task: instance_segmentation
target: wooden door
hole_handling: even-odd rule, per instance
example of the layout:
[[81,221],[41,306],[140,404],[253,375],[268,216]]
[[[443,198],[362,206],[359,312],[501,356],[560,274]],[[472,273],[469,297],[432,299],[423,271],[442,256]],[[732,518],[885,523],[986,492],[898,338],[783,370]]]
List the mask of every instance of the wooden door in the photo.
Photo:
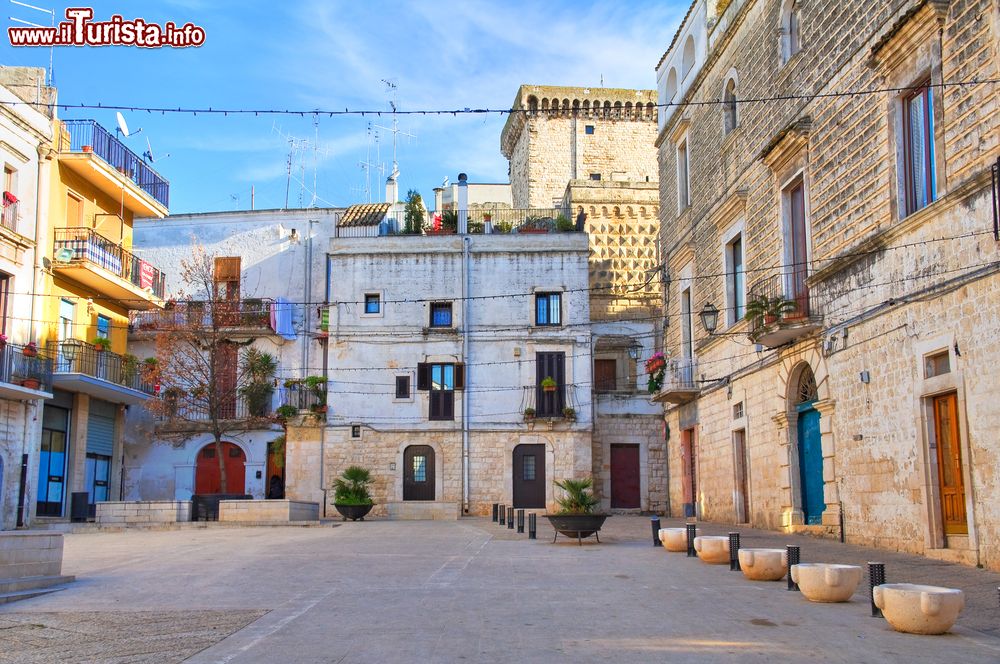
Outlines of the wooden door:
[[694,428],[682,430],[681,452],[682,456],[682,474],[681,479],[684,504],[684,517],[690,517],[697,516],[696,511],[697,481],[696,483],[695,434]]
[[640,509],[640,476],[639,445],[631,444],[612,444],[610,449],[611,477],[611,497],[610,504],[612,508],[625,509]]
[[808,274],[808,265],[807,232],[805,214],[805,196],[804,185],[801,181],[791,187],[789,191],[790,215],[790,240],[791,244],[790,289],[789,298],[795,302],[796,307],[790,316],[807,316],[809,312],[809,304],[808,289],[806,281]]
[[823,463],[820,430],[820,413],[809,403],[799,404],[797,428],[801,499],[801,505],[806,525],[821,524],[822,514],[826,507],[823,491]]
[[617,363],[615,359],[596,359],[594,362],[594,390],[598,392],[611,392],[617,390]]
[[[536,356],[536,416],[541,417],[562,417],[565,405],[565,352],[538,352]],[[557,384],[555,391],[545,391],[540,384],[546,377],[551,377]]]
[[933,398],[935,437],[937,447],[938,477],[944,530],[945,534],[968,534],[968,527],[965,506],[964,478],[962,465],[957,410],[957,394],[951,393]]
[[404,451],[403,474],[403,500],[410,501],[435,501],[435,452],[430,446],[415,445],[407,447]]
[[221,475],[218,460],[216,456],[216,447],[214,443],[208,444],[199,452],[196,463],[195,494],[245,494],[245,470],[246,458],[244,452],[235,444],[224,441],[221,445],[227,480],[225,490],[221,485]]
[[747,454],[746,447],[746,431],[741,429],[733,432],[736,477],[735,478],[735,502],[737,523],[749,523],[750,519]]
[[522,444],[516,446],[513,451],[512,468],[513,479],[512,494],[514,508],[545,508],[546,475],[545,466],[545,446],[541,444]]

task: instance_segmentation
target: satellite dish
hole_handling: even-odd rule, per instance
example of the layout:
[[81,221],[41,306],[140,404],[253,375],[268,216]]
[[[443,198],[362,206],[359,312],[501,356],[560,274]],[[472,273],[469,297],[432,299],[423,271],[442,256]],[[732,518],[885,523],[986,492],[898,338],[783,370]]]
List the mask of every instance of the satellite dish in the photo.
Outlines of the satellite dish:
[[[152,150],[151,144],[147,136],[147,150],[143,154],[143,158],[150,163],[154,163],[158,159],[154,157]],[[170,154],[167,154],[158,158],[161,160],[170,156]]]
[[141,128],[132,133],[130,130],[123,115],[119,110],[116,114],[118,128],[118,132],[127,138],[134,134],[140,133],[142,130]]
[[74,250],[69,248],[63,248],[55,253],[55,258],[57,262],[62,263],[67,263],[71,262],[75,254]]

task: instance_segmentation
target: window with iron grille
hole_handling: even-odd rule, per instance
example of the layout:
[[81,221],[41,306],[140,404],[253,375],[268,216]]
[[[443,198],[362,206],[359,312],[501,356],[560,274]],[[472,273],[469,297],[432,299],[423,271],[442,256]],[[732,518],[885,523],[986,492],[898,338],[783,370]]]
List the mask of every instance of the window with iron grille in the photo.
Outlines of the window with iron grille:
[[400,399],[406,399],[410,398],[410,375],[395,376],[395,398]]
[[452,302],[436,302],[431,304],[430,309],[430,327],[441,328],[448,328],[452,327]]
[[537,293],[535,300],[535,324],[539,326],[557,326],[561,325],[561,293],[556,292],[554,293]]

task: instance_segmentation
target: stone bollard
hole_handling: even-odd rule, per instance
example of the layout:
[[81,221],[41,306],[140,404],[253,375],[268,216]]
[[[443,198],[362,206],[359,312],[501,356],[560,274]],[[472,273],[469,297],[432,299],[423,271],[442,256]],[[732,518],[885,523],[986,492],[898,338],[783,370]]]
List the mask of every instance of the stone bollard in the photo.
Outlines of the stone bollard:
[[536,523],[536,513],[531,513],[528,520],[529,526],[529,539],[536,539],[537,530]]
[[525,513],[523,509],[517,509],[517,527],[516,532],[522,534],[524,533],[525,519]]

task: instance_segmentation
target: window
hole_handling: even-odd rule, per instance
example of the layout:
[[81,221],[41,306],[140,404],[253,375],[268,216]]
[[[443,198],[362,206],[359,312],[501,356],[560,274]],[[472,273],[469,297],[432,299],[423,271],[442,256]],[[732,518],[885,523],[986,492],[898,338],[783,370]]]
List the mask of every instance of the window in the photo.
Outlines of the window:
[[726,273],[727,317],[728,325],[734,325],[742,319],[745,313],[745,279],[744,256],[742,241],[742,235],[739,234],[726,245]]
[[798,0],[792,0],[790,6],[788,21],[788,58],[798,53],[801,48],[800,21],[800,9],[798,5]]
[[351,437],[356,439],[357,438],[361,438],[362,430],[360,425],[351,425]]
[[4,172],[3,195],[2,224],[5,227],[15,231],[17,230],[18,205],[18,199],[16,193],[16,172],[11,166],[5,166]]
[[677,164],[678,211],[683,212],[690,204],[689,165],[688,144],[686,135],[677,145],[677,152],[676,156]]
[[745,402],[741,401],[733,405],[732,409],[733,413],[733,419],[738,420],[744,417],[744,403]]
[[689,35],[684,46],[682,56],[682,64],[681,79],[685,80],[690,72],[694,67],[696,54],[695,51],[695,41],[693,35]]
[[903,101],[903,146],[905,210],[907,215],[917,211],[935,200],[934,133],[932,99],[928,83],[924,82],[920,88],[910,93]]
[[688,287],[681,292],[681,331],[682,351],[684,359],[689,359],[693,358],[692,311],[691,310],[691,292]]
[[734,130],[738,125],[737,108],[736,83],[734,79],[730,78],[727,82],[724,91],[724,102],[723,106],[724,118],[724,130],[727,135]]
[[98,315],[97,320],[97,336],[110,339],[111,321],[109,317],[102,315]]
[[60,341],[74,338],[75,305],[72,301],[61,299],[59,309],[59,320],[58,337]]
[[600,181],[601,179],[601,174],[599,173],[590,173],[589,178],[593,181]]
[[364,295],[364,314],[378,314],[381,312],[380,303],[380,295],[376,293],[370,293]]
[[395,399],[410,399],[410,375],[395,376]]
[[787,206],[787,226],[785,256],[787,268],[787,298],[795,301],[795,315],[809,316],[809,301],[807,279],[809,268],[808,233],[806,214],[806,194],[804,181],[800,176],[783,191],[783,204]]
[[[565,352],[541,352],[536,354],[536,416],[541,417],[562,417],[565,404]],[[542,383],[547,377],[554,380],[556,384],[554,389],[543,387]]]
[[950,373],[950,359],[948,351],[944,351],[925,357],[925,378],[931,378],[945,374]]
[[589,135],[593,135],[595,133],[595,129],[594,125],[586,125],[585,128],[585,134]]
[[523,481],[534,481],[536,478],[536,464],[535,455],[524,454],[523,459]]
[[614,359],[595,359],[594,364],[594,389],[598,392],[610,392],[617,390],[617,361]]
[[437,302],[430,305],[430,326],[440,328],[448,328],[452,327],[452,303],[448,302]]
[[84,225],[83,220],[83,202],[81,198],[72,194],[67,194],[66,217],[66,227],[81,227]]
[[413,481],[418,482],[425,482],[427,479],[427,457],[423,455],[413,455]]
[[11,277],[4,273],[0,273],[0,334],[7,334],[7,319],[9,306]]
[[535,324],[541,326],[557,326],[561,325],[561,293],[537,293],[535,299]]
[[452,364],[420,363],[417,367],[417,390],[429,391],[429,420],[454,420],[454,392],[458,389],[463,389],[464,379],[464,364]]

